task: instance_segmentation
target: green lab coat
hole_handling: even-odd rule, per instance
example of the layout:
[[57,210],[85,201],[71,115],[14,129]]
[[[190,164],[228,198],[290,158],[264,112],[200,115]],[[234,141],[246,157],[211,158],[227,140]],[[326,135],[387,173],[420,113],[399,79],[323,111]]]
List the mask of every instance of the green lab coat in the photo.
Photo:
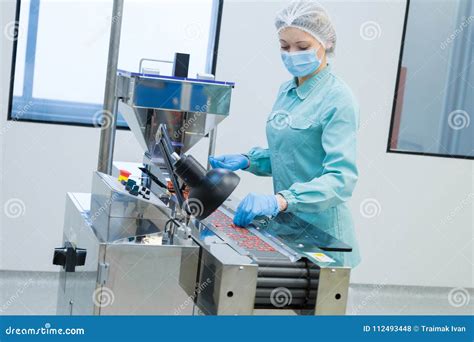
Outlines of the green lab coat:
[[352,93],[346,84],[331,72],[332,67],[328,66],[298,87],[295,79],[286,82],[280,87],[276,101],[267,120],[266,129],[268,148],[254,147],[247,155],[251,161],[248,171],[261,176],[272,176],[275,193],[281,194],[288,202],[288,211],[320,228],[351,246],[354,250],[349,253],[326,253],[340,259],[346,266],[355,267],[361,260],[355,235],[353,222],[347,202],[351,197],[358,178],[358,171],[356,165],[356,134],[358,126],[359,109]]

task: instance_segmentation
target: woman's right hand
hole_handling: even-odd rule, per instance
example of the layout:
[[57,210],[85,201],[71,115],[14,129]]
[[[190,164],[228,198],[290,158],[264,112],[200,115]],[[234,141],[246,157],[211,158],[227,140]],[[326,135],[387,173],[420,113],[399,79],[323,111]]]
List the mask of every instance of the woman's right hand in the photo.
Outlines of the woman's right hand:
[[209,162],[212,168],[222,168],[230,170],[235,171],[242,169],[245,169],[249,167],[250,163],[249,159],[245,155],[239,154],[231,154],[233,155],[209,156]]

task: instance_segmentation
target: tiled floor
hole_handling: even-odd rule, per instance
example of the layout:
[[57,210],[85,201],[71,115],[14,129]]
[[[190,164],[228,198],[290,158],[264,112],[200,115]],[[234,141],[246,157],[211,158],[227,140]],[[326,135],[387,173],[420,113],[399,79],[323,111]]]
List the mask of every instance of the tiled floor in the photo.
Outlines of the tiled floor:
[[[350,287],[349,303],[346,314],[355,315],[468,315],[474,314],[474,289],[459,289],[456,294],[449,288],[389,286],[365,285],[355,284]],[[32,272],[22,272],[0,271],[0,314],[21,315],[35,314],[40,315],[56,314],[56,307],[58,284],[58,273]]]

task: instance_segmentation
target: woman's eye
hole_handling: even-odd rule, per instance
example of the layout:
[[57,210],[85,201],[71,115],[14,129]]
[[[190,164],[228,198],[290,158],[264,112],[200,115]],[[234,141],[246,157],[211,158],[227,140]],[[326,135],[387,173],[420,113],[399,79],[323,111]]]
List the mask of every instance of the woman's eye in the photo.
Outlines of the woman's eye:
[[287,50],[290,48],[287,46],[281,46],[281,49],[286,51]]

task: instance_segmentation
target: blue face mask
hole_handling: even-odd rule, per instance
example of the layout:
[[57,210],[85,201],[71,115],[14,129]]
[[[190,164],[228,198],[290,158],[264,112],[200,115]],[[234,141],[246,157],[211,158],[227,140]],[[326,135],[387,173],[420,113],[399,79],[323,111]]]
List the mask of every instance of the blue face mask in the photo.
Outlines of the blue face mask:
[[316,55],[316,50],[312,49],[307,51],[292,52],[288,52],[282,51],[281,54],[282,60],[288,70],[293,76],[297,77],[301,77],[306,76],[316,71],[320,66],[322,62]]

